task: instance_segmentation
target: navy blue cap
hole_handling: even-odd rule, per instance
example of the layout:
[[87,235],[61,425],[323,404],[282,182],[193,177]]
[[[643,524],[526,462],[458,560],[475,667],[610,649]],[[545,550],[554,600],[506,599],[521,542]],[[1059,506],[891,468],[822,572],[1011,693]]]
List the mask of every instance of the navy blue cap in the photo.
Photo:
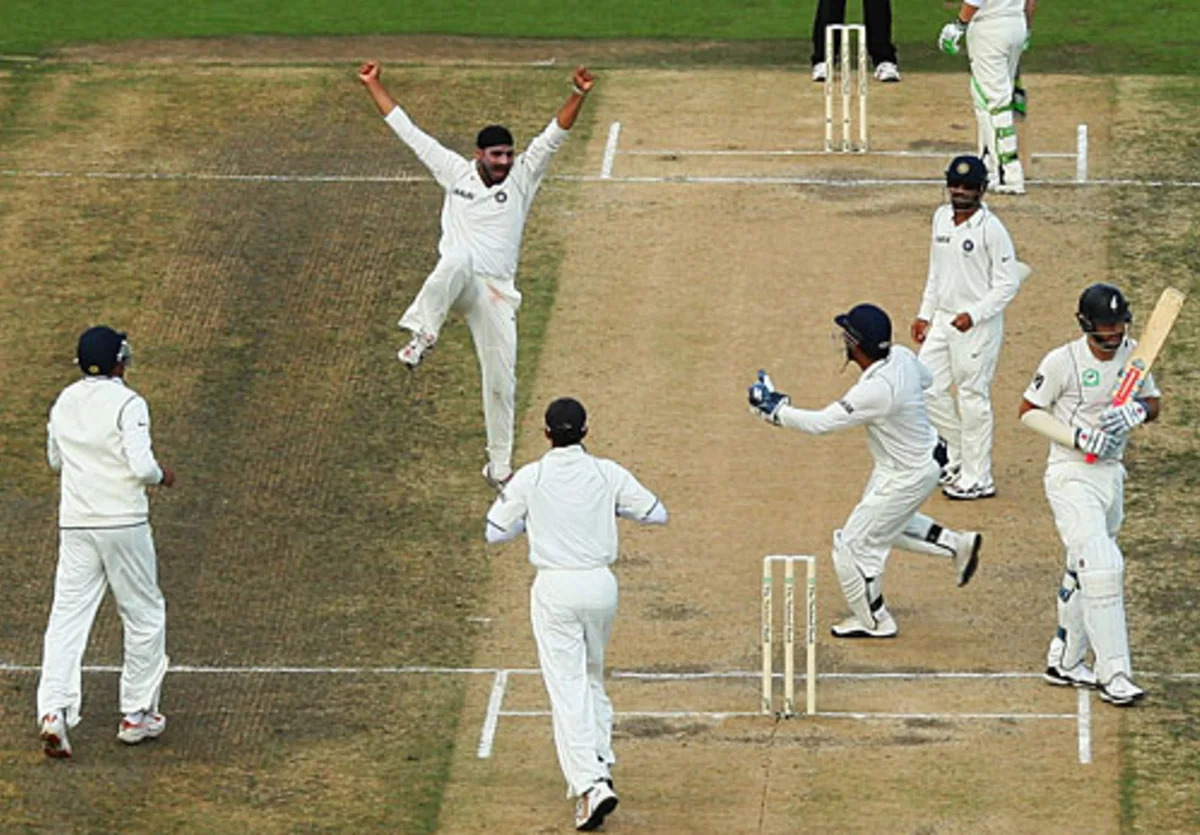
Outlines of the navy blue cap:
[[954,158],[946,170],[945,175],[947,185],[965,185],[982,188],[987,185],[988,177],[986,166],[979,157],[972,155],[961,155]]
[[870,358],[879,359],[887,356],[891,348],[892,330],[891,321],[885,311],[875,305],[864,303],[856,306],[847,313],[837,315],[834,319],[835,323],[846,332],[855,345],[859,346]]

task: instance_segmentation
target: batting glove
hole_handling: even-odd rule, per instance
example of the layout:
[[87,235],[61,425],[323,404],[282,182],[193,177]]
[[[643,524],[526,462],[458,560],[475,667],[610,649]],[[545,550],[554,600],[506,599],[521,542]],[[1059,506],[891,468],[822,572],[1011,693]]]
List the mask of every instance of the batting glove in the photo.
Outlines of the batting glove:
[[1074,442],[1077,449],[1084,453],[1094,455],[1098,458],[1112,457],[1120,449],[1121,439],[1100,429],[1090,429],[1076,428]]
[[1121,406],[1113,406],[1106,409],[1100,416],[1100,427],[1106,433],[1121,436],[1128,434],[1131,430],[1145,422],[1147,415],[1147,409],[1140,400],[1132,399]]
[[942,52],[952,55],[958,54],[960,41],[967,29],[967,24],[957,18],[943,27],[938,38],[938,47]]
[[776,391],[772,380],[764,370],[759,370],[758,375],[758,380],[748,388],[748,398],[752,413],[764,420],[775,425],[779,425],[778,413],[782,406],[790,404],[790,397],[785,394]]

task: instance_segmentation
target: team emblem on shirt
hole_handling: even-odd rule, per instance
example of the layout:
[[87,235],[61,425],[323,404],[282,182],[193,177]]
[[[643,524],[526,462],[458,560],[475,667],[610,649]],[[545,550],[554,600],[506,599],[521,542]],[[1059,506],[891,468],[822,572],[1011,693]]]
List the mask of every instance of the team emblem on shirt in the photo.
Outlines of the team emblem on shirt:
[[1100,383],[1100,373],[1095,369],[1086,369],[1082,374],[1082,384],[1086,387],[1097,387]]
[[962,247],[964,251],[968,253],[972,252],[975,246],[972,240],[967,239],[963,241]]
[[495,195],[495,200],[499,203],[504,203],[507,201],[508,197],[507,193],[504,191],[498,191]]
[[1036,390],[1041,388],[1045,381],[1044,375],[1040,373],[1036,373],[1032,381],[1032,387]]

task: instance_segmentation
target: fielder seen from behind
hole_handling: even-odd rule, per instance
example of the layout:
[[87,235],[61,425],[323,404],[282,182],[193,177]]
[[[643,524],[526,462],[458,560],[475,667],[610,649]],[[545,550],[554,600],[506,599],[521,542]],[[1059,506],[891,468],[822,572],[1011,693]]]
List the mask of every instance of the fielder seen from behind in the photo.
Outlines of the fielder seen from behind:
[[946,445],[947,461],[942,474],[943,493],[952,500],[988,499],[996,494],[992,465],[994,418],[990,392],[1003,339],[1005,307],[1011,302],[1031,270],[1017,259],[1012,239],[1004,225],[983,201],[988,179],[981,159],[967,155],[954,158],[945,173],[949,200],[933,213],[928,275],[917,316],[911,327],[911,337],[920,346],[919,357],[932,373],[933,381],[926,394],[929,417]]
[[952,559],[959,587],[967,584],[977,568],[982,537],[977,532],[949,530],[917,510],[938,486],[940,468],[932,455],[938,438],[927,417],[923,392],[931,384],[931,374],[908,348],[892,345],[891,320],[881,308],[862,303],[834,320],[842,332],[847,360],[861,368],[860,378],[840,399],[817,411],[792,407],[788,396],[776,391],[765,371],[749,389],[750,411],[770,423],[817,434],[863,425],[875,466],[859,502],[841,528],[833,533],[832,561],[852,615],[831,628],[835,637],[891,638],[898,633],[897,624],[885,605],[882,580],[891,547]]
[[965,33],[970,65],[970,91],[978,126],[979,155],[986,163],[993,192],[1001,194],[1025,194],[1025,178],[1018,151],[1018,140],[1014,116],[1024,114],[1025,92],[1018,82],[1020,56],[1027,47],[1037,0],[963,0],[957,19],[944,26],[939,35],[938,46],[944,53],[957,54],[960,42]]
[[[1102,700],[1126,706],[1146,695],[1133,681],[1123,598],[1123,556],[1116,540],[1123,518],[1124,451],[1130,431],[1159,417],[1161,395],[1152,377],[1147,374],[1138,393],[1121,407],[1110,406],[1126,361],[1137,343],[1126,335],[1132,312],[1119,288],[1106,284],[1093,284],[1081,294],[1076,317],[1084,335],[1046,354],[1024,394],[1019,411],[1022,423],[1052,440],[1043,484],[1066,555],[1066,569],[1058,595],[1058,628],[1049,648],[1045,679],[1055,685],[1098,686]],[[1089,646],[1094,654],[1095,671],[1084,663]],[[1087,454],[1096,455],[1096,463],[1087,463]]]
[[357,74],[391,129],[412,150],[444,190],[438,262],[398,324],[413,333],[411,339],[399,352],[400,362],[414,369],[434,344],[451,309],[461,313],[471,331],[481,369],[483,405],[487,438],[488,463],[482,473],[492,487],[499,487],[511,476],[517,351],[516,312],[522,300],[515,281],[525,222],[531,205],[554,154],[563,146],[595,79],[584,66],[574,70],[572,91],[554,118],[521,154],[515,154],[512,133],[501,125],[489,125],[478,132],[473,160],[447,149],[417,127],[382,84],[380,64],[367,61]]
[[125,335],[103,325],[86,330],[78,340],[77,360],[85,376],[63,390],[51,408],[47,428],[47,457],[50,467],[61,474],[59,553],[53,602],[45,635],[37,707],[45,755],[58,759],[72,756],[67,730],[79,724],[82,704],[81,665],[92,623],[107,588],[111,587],[124,628],[124,652],[119,701],[123,717],[119,724],[117,738],[130,745],[161,735],[167,720],[158,711],[160,690],[167,668],[165,603],[157,582],[156,556],[149,519],[146,485],[174,486],[175,472],[157,462],[151,445],[149,409],[144,399],[125,384],[123,376],[133,357]]
[[588,431],[585,407],[571,397],[553,401],[545,412],[545,434],[552,447],[542,458],[518,470],[488,511],[485,532],[488,543],[503,542],[527,531],[530,561],[538,570],[530,593],[531,619],[543,679],[551,703],[554,734],[559,761],[568,785],[568,796],[577,797],[575,824],[578,830],[595,830],[618,804],[610,771],[616,760],[612,747],[612,706],[604,685],[605,653],[618,603],[617,581],[609,567],[618,557],[617,516],[646,524],[666,524],[668,516],[664,505],[619,463],[591,456],[581,444]]

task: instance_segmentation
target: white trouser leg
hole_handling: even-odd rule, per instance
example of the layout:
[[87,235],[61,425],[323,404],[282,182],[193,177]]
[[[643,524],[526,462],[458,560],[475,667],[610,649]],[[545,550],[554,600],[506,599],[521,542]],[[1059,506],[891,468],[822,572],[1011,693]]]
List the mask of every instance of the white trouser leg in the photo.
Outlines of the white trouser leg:
[[612,759],[611,740],[612,709],[603,686],[604,652],[618,604],[617,584],[612,572],[606,568],[586,571],[540,570],[531,589],[531,619],[544,681],[551,704],[555,742],[561,768],[568,785],[568,797],[585,793],[597,780],[609,778],[608,761]]
[[1012,101],[1014,82],[1026,33],[1024,17],[1014,16],[975,23],[968,28],[966,38],[971,70],[970,91],[979,129],[979,154],[987,166],[992,185],[997,184],[1000,167],[1019,166],[1016,135],[1012,114]]
[[399,321],[400,326],[414,332],[438,335],[450,311],[455,305],[463,291],[469,287],[472,278],[471,259],[467,253],[442,254],[432,271],[425,280],[418,294]]
[[953,381],[949,342],[953,330],[949,324],[952,316],[940,311],[935,314],[919,352],[919,358],[931,372],[933,379],[931,386],[925,391],[926,408],[931,422],[940,436],[947,443],[948,468],[960,464],[962,453],[961,423],[958,407],[950,390]]
[[82,702],[81,681],[81,665],[91,626],[106,589],[102,558],[91,530],[60,530],[59,551],[53,602],[44,638],[43,655],[37,697],[38,718],[56,710],[64,710],[68,726],[72,727],[79,722]]
[[929,555],[951,558],[955,556],[959,533],[938,524],[933,518],[921,513],[915,513],[909,521],[902,533],[895,539],[894,546],[907,551]]
[[1003,316],[997,316],[974,326],[964,333],[957,332],[949,338],[949,349],[953,379],[958,392],[958,411],[961,418],[961,451],[959,483],[964,486],[993,484],[992,460],[991,456],[994,431],[994,418],[990,395],[990,389],[995,373],[1003,336]]
[[[1123,468],[1117,464],[1090,465],[1072,462],[1054,465],[1048,469],[1045,479],[1046,491],[1060,536],[1067,550],[1067,569],[1078,576],[1078,604],[1087,641],[1095,654],[1096,675],[1105,684],[1118,672],[1130,675],[1131,667],[1123,597],[1123,558],[1115,539],[1121,519],[1120,505],[1123,501]],[[1070,629],[1072,624],[1060,622],[1060,626]]]
[[470,307],[465,311],[466,321],[471,331],[481,369],[483,406],[487,438],[487,451],[493,477],[502,481],[510,475],[513,444],[516,382],[517,336],[516,312],[520,297],[508,282],[476,278],[476,289],[472,292]]
[[103,532],[105,569],[124,628],[124,657],[120,688],[120,707],[123,714],[142,710],[157,711],[162,682],[169,664],[165,649],[166,621],[165,603],[157,582],[156,556],[150,525]]
[[869,613],[882,606],[882,578],[891,547],[902,535],[920,506],[936,488],[939,475],[939,466],[930,458],[926,470],[913,474],[907,473],[902,476],[873,472],[859,504],[854,508],[842,529],[834,533],[833,561],[851,611],[865,624],[872,624],[875,618]]

